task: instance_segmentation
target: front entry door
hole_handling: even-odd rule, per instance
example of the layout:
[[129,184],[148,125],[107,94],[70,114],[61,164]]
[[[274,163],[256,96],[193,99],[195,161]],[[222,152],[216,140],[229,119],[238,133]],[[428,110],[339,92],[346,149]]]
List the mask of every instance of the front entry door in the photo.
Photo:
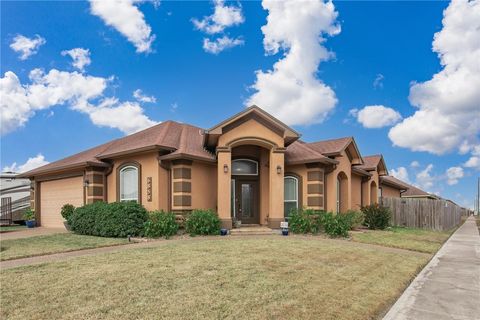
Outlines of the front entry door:
[[258,181],[252,180],[235,179],[235,209],[236,219],[241,221],[243,225],[244,224],[259,224],[259,212]]

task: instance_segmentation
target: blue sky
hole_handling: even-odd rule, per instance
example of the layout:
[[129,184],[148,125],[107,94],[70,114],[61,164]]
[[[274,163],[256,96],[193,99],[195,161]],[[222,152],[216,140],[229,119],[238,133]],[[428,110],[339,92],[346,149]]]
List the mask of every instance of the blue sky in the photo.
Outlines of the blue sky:
[[[480,162],[480,101],[479,90],[480,56],[479,39],[480,1],[430,2],[332,2],[312,1],[301,5],[275,4],[267,2],[134,2],[125,0],[108,7],[80,1],[1,2],[1,49],[2,105],[1,168],[24,170],[47,161],[51,162],[158,122],[171,119],[207,128],[239,111],[252,100],[302,133],[305,142],[353,135],[363,155],[382,153],[391,172],[401,178],[472,208]],[[72,65],[73,48],[88,49],[90,63]],[[132,95],[139,88],[144,99],[140,101]],[[126,8],[124,17],[116,5]],[[75,52],[84,58],[86,52]],[[452,41],[452,35],[462,40]]]

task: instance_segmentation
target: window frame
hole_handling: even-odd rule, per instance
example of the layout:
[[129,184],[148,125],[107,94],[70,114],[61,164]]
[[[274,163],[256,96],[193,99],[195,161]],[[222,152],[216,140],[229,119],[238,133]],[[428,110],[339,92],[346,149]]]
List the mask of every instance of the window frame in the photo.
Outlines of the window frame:
[[[252,160],[253,159],[239,158],[241,159],[236,159],[232,160],[232,175],[235,176],[258,176],[259,172],[259,168],[258,161]],[[249,174],[242,173],[244,174],[238,174],[234,172],[234,163],[238,162],[242,162],[240,161],[254,163],[255,165],[255,172],[254,174],[248,173]]]
[[[140,204],[142,203],[141,180],[142,175],[141,174],[141,166],[138,162],[132,161],[128,162],[126,162],[121,164],[117,169],[117,201],[119,202],[130,201],[135,201]],[[127,170],[125,169],[132,168],[136,170],[137,172],[137,178],[138,182],[137,187],[137,199],[122,199],[121,196],[122,196],[121,192],[122,186],[121,182],[122,176],[122,171]]]
[[[285,180],[288,179],[292,179],[295,181],[296,191],[296,200],[286,200],[284,196],[284,208],[286,202],[290,203],[295,202],[296,204],[296,209],[298,210],[300,203],[300,199],[299,201],[300,195],[300,191],[299,187],[300,179],[294,175],[288,174],[284,176],[284,195],[285,193]],[[289,215],[285,216],[285,210],[284,213],[284,217],[287,218],[288,216]]]

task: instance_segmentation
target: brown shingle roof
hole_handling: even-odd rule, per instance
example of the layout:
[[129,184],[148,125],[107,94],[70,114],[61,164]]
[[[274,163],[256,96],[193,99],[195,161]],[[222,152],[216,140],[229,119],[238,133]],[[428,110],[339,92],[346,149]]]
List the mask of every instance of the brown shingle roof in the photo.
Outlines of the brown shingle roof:
[[115,140],[106,143],[73,155],[57,161],[48,164],[19,175],[19,177],[28,177],[33,176],[40,173],[53,171],[58,170],[83,166],[89,165],[96,166],[108,165],[104,162],[98,160],[95,156],[100,153],[104,150],[111,144],[116,141]]
[[208,161],[215,161],[215,156],[207,151],[203,148],[204,134],[204,130],[197,127],[172,121],[167,121],[133,134],[104,144],[79,153],[69,157],[56,161],[23,174],[20,176],[27,177],[73,167],[90,165],[93,166],[107,166],[107,163],[101,160],[106,159],[120,155],[142,150],[164,150],[173,152],[163,157],[171,159],[179,157],[198,159]]
[[415,186],[409,185],[409,186],[408,190],[403,193],[402,196],[407,197],[432,197],[436,198],[437,197],[416,187]]
[[310,148],[308,144],[302,141],[295,141],[287,147],[285,155],[285,160],[286,164],[290,164],[311,163],[315,162],[326,163],[337,163],[337,161],[333,160]]
[[321,141],[310,143],[308,143],[308,147],[309,147],[314,150],[325,155],[332,155],[337,154],[344,150],[352,140],[352,137],[343,137],[345,138],[334,139]]
[[407,190],[413,186],[410,185],[392,176],[387,176],[381,176],[380,178],[380,182],[387,185],[398,188],[401,190]]
[[376,169],[382,157],[381,155],[373,155],[369,156],[363,156],[364,164],[358,166],[361,168],[365,170],[372,169]]

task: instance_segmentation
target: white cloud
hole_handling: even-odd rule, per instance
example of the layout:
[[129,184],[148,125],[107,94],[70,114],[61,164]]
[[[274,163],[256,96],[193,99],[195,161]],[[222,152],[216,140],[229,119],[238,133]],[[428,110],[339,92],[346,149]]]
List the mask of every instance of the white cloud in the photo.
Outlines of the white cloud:
[[289,125],[309,124],[322,122],[334,108],[337,102],[336,96],[333,90],[316,77],[320,62],[330,59],[333,55],[322,44],[325,40],[326,35],[333,36],[340,33],[340,27],[336,22],[338,14],[332,2],[324,2],[320,0],[303,2],[293,1],[282,1],[264,0],[261,5],[268,11],[267,24],[262,27],[264,38],[263,42],[266,53],[271,55],[276,54],[280,51],[284,52],[283,57],[273,65],[273,69],[266,72],[260,70],[256,71],[256,81],[252,87],[256,92],[245,102],[247,106],[255,104],[263,108]]
[[214,0],[214,12],[212,15],[204,17],[202,20],[192,19],[193,24],[197,29],[202,31],[208,34],[214,34],[223,32],[225,28],[241,24],[245,21],[244,17],[242,13],[242,7],[230,6],[225,5],[223,0]]
[[136,51],[140,53],[145,52],[151,52],[151,46],[156,36],[151,33],[151,28],[146,22],[143,14],[134,3],[140,2],[135,0],[110,0],[104,1],[94,0],[90,0],[91,8],[91,13],[99,17],[104,21],[106,25],[111,26],[125,36],[136,47]]
[[375,80],[374,78],[373,85],[374,89],[381,88],[379,89],[383,88],[383,80],[385,79],[384,75],[379,73],[378,75],[377,73]]
[[217,54],[227,49],[244,44],[243,40],[239,38],[231,38],[227,36],[223,36],[223,37],[218,38],[213,41],[207,38],[204,38],[203,47],[204,50],[209,53],[216,54]]
[[480,171],[480,145],[477,145],[468,150],[471,151],[471,156],[463,165],[464,167],[471,168],[475,169]]
[[89,65],[90,65],[91,61],[90,57],[90,53],[89,49],[77,48],[73,48],[75,49],[61,51],[63,52],[60,53],[64,56],[69,55],[72,59],[72,66],[83,72],[85,67]]
[[118,99],[114,98],[109,98],[104,100],[97,106],[87,106],[84,111],[89,114],[90,118],[95,125],[116,128],[127,134],[133,133],[156,124],[157,123],[149,119],[143,112],[143,110],[137,102],[125,102],[119,103]]
[[416,180],[415,184],[426,191],[430,191],[433,186],[434,186],[434,182],[437,178],[431,174],[431,172],[433,168],[433,164],[429,164],[425,169],[416,174]]
[[426,82],[413,84],[410,89],[409,102],[420,109],[411,116],[405,119],[390,130],[389,137],[395,145],[408,148],[414,151],[425,151],[436,154],[442,154],[457,149],[463,153],[466,146],[477,143],[480,130],[480,110],[479,106],[480,96],[480,34],[480,0],[471,1],[453,0],[444,12],[443,29],[434,35],[433,49],[438,55],[443,69]]
[[381,105],[373,105],[371,106],[365,106],[362,110],[352,109],[350,112],[350,114],[356,117],[358,122],[365,128],[381,128],[386,126],[390,126],[396,123],[402,119],[401,114],[392,108]]
[[22,35],[16,35],[13,41],[10,45],[11,49],[20,54],[19,59],[24,60],[28,59],[32,55],[37,53],[40,46],[44,45],[46,42],[46,40],[37,34],[34,38],[29,38]]
[[11,165],[10,166],[6,166],[3,168],[3,172],[11,172],[20,173],[29,171],[44,165],[48,164],[49,162],[45,160],[44,156],[41,154],[36,155],[38,156],[28,158],[28,160],[23,164],[19,165],[15,162]]
[[[86,75],[76,72],[66,72],[53,69],[46,73],[39,69],[35,69],[30,72],[30,83],[22,85],[14,72],[7,71],[4,77],[0,79],[0,93],[2,97],[0,102],[1,122],[1,135],[5,134],[25,125],[28,120],[39,110],[47,109],[59,105],[67,105],[72,109],[89,115],[93,123],[100,126],[108,126],[117,128],[125,133],[130,133],[155,124],[155,122],[147,118],[143,113],[143,109],[135,103],[125,102],[121,103],[114,99],[109,99],[109,104],[101,103],[95,106],[95,101],[102,97],[110,79]],[[122,117],[124,124],[117,120]],[[102,119],[106,116],[110,119]]]
[[390,169],[389,171],[390,175],[394,176],[394,177],[407,183],[410,183],[408,172],[406,168],[404,167],[400,167],[396,169]]
[[459,167],[450,167],[450,168],[446,170],[447,184],[450,185],[454,185],[458,183],[459,179],[463,178],[464,175],[463,168]]
[[420,163],[417,161],[415,160],[411,162],[410,165],[412,168],[416,168],[420,167]]
[[144,94],[143,93],[141,89],[138,89],[133,92],[133,96],[137,101],[145,103],[155,103],[156,101],[156,100],[155,96],[148,96]]

